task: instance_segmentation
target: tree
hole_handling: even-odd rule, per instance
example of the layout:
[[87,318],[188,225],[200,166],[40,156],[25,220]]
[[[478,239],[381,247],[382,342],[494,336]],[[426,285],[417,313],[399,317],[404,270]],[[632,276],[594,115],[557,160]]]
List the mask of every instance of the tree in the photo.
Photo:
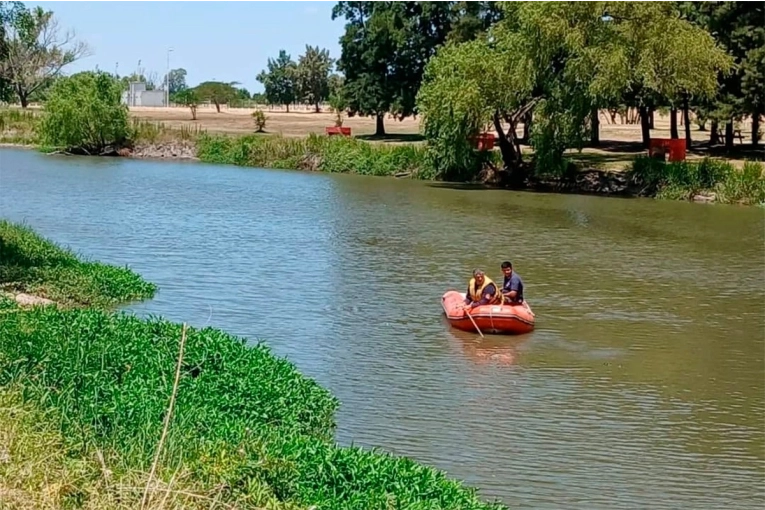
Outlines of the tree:
[[213,81],[208,81],[197,85],[194,90],[201,101],[209,101],[216,105],[216,112],[220,113],[220,105],[228,103],[237,98],[237,90],[235,87],[239,82],[231,82],[229,83]]
[[58,24],[51,11],[44,11],[40,6],[31,10],[15,5],[3,14],[4,50],[5,56],[0,62],[0,74],[8,83],[18,97],[22,107],[27,108],[30,95],[54,77],[58,76],[64,67],[74,62],[88,53],[87,45],[76,41],[72,31],[60,36]]
[[424,67],[438,45],[444,42],[451,26],[451,4],[447,2],[339,2],[333,9],[332,20],[342,16],[346,19],[345,32],[340,40],[341,56],[336,67],[345,75],[345,92],[350,112],[376,116],[376,136],[385,135],[384,119],[385,113],[391,113],[402,119],[415,113],[416,104],[415,97],[420,84]]
[[166,75],[165,79],[168,87],[169,93],[172,95],[177,93],[188,88],[186,82],[187,71],[181,67],[177,69],[173,69]]
[[298,91],[297,80],[297,66],[288,53],[284,50],[280,50],[278,57],[274,60],[269,58],[267,64],[267,71],[263,69],[256,79],[264,85],[266,99],[272,104],[285,104],[287,112],[289,112],[289,105],[296,100]]
[[175,93],[172,98],[173,102],[190,108],[192,120],[197,120],[197,109],[200,102],[199,95],[195,89],[191,89],[185,88]]
[[333,60],[330,58],[328,50],[307,45],[305,53],[299,57],[296,71],[297,85],[301,99],[315,106],[315,113],[320,112],[320,103],[328,98],[329,94],[329,75],[333,65]]
[[97,155],[115,151],[129,141],[128,107],[121,102],[122,89],[118,80],[107,73],[87,71],[57,80],[51,89],[45,108],[46,114],[39,125],[42,145],[58,148],[70,152]]
[[497,133],[504,165],[512,181],[518,182],[526,177],[527,168],[523,165],[516,128],[521,119],[533,110],[535,117],[531,140],[534,149],[537,169],[564,170],[563,152],[566,148],[582,146],[589,129],[586,122],[596,107],[605,104],[616,104],[628,90],[638,90],[637,98],[645,100],[648,94],[678,100],[683,94],[710,95],[716,88],[715,76],[728,64],[725,53],[716,47],[708,34],[680,18],[676,11],[662,3],[538,2],[502,4],[503,19],[490,28],[487,37],[461,44],[447,43],[428,64],[419,98],[426,137],[438,167],[443,173],[472,162],[468,138],[491,124]]
[[705,101],[700,105],[707,117],[713,120],[712,138],[716,137],[714,126],[717,122],[726,123],[726,145],[732,146],[733,142],[732,122],[750,114],[752,120],[752,144],[757,145],[759,141],[757,135],[761,116],[765,113],[765,35],[765,7],[762,2],[680,2],[680,9],[690,20],[709,31],[726,50],[735,61],[733,72],[719,76],[719,91],[711,101]]
[[[0,64],[5,61],[8,55],[7,32],[7,28],[20,10],[25,8],[21,2],[0,2]],[[8,79],[0,72],[0,102],[10,101],[15,93]]]

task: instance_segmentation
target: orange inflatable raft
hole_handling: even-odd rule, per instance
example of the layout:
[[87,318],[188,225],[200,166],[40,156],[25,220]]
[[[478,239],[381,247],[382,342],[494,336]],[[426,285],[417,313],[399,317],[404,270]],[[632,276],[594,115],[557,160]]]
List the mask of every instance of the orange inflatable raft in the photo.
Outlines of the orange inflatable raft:
[[[531,332],[534,328],[535,316],[526,301],[521,304],[487,305],[477,306],[471,310],[470,314],[482,333],[509,334],[517,335]],[[476,332],[475,326],[463,309],[465,294],[455,291],[448,291],[442,297],[442,307],[451,326],[457,329],[465,331]]]

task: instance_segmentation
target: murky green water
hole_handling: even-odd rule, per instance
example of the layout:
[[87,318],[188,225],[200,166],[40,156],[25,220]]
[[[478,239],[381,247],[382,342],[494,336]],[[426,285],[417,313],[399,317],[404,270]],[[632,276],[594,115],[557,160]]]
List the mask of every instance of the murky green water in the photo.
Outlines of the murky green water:
[[[435,465],[517,508],[695,508],[761,508],[765,497],[765,215],[763,209],[667,202],[453,189],[439,185],[379,178],[309,174],[193,164],[41,156],[35,152],[0,149],[0,215],[29,223],[45,235],[102,261],[129,265],[162,288],[155,300],[132,308],[200,326],[207,324],[253,338],[262,338],[341,398],[338,441],[379,447]],[[451,330],[442,318],[438,299],[448,288],[463,288],[476,265],[500,279],[499,263],[510,258],[525,281],[526,296],[537,315],[537,331],[525,337],[480,337]]]

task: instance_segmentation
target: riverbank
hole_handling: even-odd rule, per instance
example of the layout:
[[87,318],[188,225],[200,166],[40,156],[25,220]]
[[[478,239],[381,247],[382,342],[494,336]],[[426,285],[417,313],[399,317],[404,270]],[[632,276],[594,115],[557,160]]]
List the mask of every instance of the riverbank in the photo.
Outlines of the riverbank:
[[[182,126],[177,129],[134,117],[131,126],[133,144],[117,151],[120,156],[142,159],[199,161],[209,163],[255,167],[381,176],[427,180],[437,180],[438,176],[431,162],[425,145],[421,143],[382,143],[338,136],[330,137],[313,133],[303,137],[268,134],[210,134],[197,126]],[[552,175],[537,171],[523,183],[523,188],[530,191],[588,194],[630,197],[645,197],[752,205],[765,204],[765,164],[752,161],[741,162],[709,157],[690,159],[680,163],[646,162],[647,158],[636,153],[628,157],[620,156],[616,168],[610,163],[604,168],[602,158],[569,156],[569,170],[563,175]],[[0,141],[29,148],[36,146],[35,127],[40,113],[12,111],[3,117]],[[505,188],[506,177],[501,170],[501,158],[496,150],[488,154],[483,169],[472,183],[492,188]],[[532,156],[525,155],[528,165],[534,164]]]
[[224,507],[290,509],[325,508],[419,508],[502,509],[504,505],[482,502],[476,492],[436,470],[402,457],[334,444],[335,413],[340,403],[326,389],[299,373],[289,361],[274,356],[262,342],[251,347],[246,341],[213,328],[193,329],[158,318],[144,319],[107,310],[118,300],[151,298],[157,288],[130,270],[86,261],[34,233],[30,228],[3,221],[0,225],[0,284],[56,298],[59,306],[21,307],[11,299],[0,296],[0,495],[11,508],[138,508],[146,497],[150,508],[208,508],[214,504]]

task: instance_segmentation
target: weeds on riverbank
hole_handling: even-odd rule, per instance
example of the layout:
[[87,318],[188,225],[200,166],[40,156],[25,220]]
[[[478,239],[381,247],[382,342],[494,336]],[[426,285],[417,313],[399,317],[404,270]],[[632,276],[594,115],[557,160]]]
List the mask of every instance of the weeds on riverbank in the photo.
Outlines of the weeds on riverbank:
[[354,138],[321,136],[312,134],[305,138],[288,138],[270,135],[253,135],[238,137],[222,135],[203,135],[196,139],[197,155],[204,162],[266,168],[294,169],[327,172],[382,176],[403,175],[426,179],[431,177],[432,170],[427,162],[425,151],[422,147],[411,145],[388,146],[368,143]]
[[[481,502],[473,490],[435,470],[406,459],[357,448],[338,447],[332,440],[337,402],[324,388],[299,374],[290,362],[274,357],[263,344],[252,347],[220,330],[188,329],[175,407],[160,460],[164,473],[182,471],[204,491],[225,487],[220,496],[222,502],[250,497],[258,504],[269,498],[294,505],[338,509],[377,508],[433,508],[487,509],[504,507]],[[95,451],[110,452],[106,464],[117,473],[147,472],[152,461],[173,383],[181,326],[158,319],[142,320],[128,315],[89,310],[65,310],[41,308],[0,315],[0,386],[23,381],[25,399],[56,411],[67,450],[76,458],[88,458]]]
[[0,219],[0,287],[7,291],[27,293],[46,298],[65,305],[109,307],[123,302],[151,298],[156,291],[156,286],[144,280],[128,268],[112,266],[98,262],[82,261],[72,251],[60,247],[42,237],[26,226]]
[[40,114],[30,110],[24,110],[12,108],[0,108],[0,143],[26,145],[34,145],[38,143],[39,137],[36,129],[40,119]]
[[647,157],[637,157],[631,165],[630,172],[633,180],[643,187],[643,194],[666,199],[690,199],[696,195],[714,193],[718,201],[725,203],[758,204],[765,203],[765,169],[762,163],[754,161],[747,161],[742,169],[738,169],[729,162],[708,158],[698,161],[667,162]]

